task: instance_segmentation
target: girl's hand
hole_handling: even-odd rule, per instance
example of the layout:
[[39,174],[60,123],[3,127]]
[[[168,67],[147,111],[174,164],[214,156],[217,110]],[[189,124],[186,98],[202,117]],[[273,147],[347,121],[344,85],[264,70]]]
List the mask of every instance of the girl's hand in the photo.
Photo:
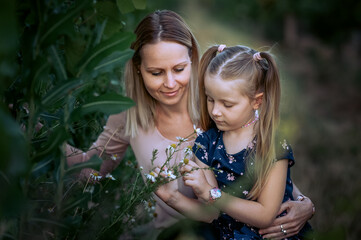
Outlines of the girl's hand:
[[[286,238],[293,235],[297,234],[303,227],[307,221],[312,217],[313,211],[313,205],[310,199],[307,198],[303,201],[288,201],[282,204],[279,213],[280,215],[283,211],[287,211],[286,215],[275,219],[271,226],[265,229],[260,229],[259,232],[263,237],[263,238],[280,239]],[[283,229],[286,230],[286,236],[281,230],[281,223]]]
[[207,180],[203,170],[194,162],[193,161],[189,161],[189,163],[185,165],[181,168],[181,172],[184,174],[183,179],[186,186],[191,186],[196,196],[206,202],[209,200],[209,190],[213,188],[212,187]]

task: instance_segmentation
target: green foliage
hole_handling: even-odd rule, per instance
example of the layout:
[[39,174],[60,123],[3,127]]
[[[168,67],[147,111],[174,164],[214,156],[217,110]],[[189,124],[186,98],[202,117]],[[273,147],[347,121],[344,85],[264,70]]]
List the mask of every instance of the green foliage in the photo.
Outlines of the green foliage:
[[125,231],[130,231],[135,224],[133,219],[137,218],[139,223],[151,220],[148,215],[139,213],[142,203],[148,199],[155,186],[150,187],[144,183],[132,153],[128,153],[122,167],[126,172],[117,170],[114,174],[115,180],[108,179],[94,185],[90,179],[87,183],[75,181],[74,175],[87,168],[97,169],[102,162],[101,158],[95,156],[85,163],[81,163],[70,167],[66,167],[65,144],[69,143],[80,149],[87,149],[102,130],[108,115],[119,113],[134,105],[133,101],[124,96],[121,82],[124,64],[131,57],[133,52],[129,47],[135,36],[125,28],[127,19],[137,20],[137,13],[132,16],[132,12],[138,9],[145,9],[145,0],[130,0],[118,1],[112,0],[90,1],[85,0],[53,1],[40,0],[36,1],[25,0],[23,1],[3,1],[0,11],[0,71],[2,100],[0,104],[0,151],[2,158],[0,164],[0,238],[27,239],[31,238],[104,239],[114,239]]

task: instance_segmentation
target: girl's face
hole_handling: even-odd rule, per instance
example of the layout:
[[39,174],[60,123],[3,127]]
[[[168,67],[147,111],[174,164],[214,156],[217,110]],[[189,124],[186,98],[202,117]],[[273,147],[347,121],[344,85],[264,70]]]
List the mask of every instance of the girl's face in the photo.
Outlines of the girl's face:
[[183,102],[187,103],[188,85],[191,75],[191,62],[188,53],[188,49],[186,46],[173,42],[165,41],[161,41],[154,44],[147,44],[143,46],[140,53],[141,59],[140,69],[145,86],[150,95],[161,104],[172,106]]
[[222,79],[218,76],[214,76],[206,74],[204,83],[205,85],[205,91],[207,98],[207,104],[208,112],[210,116],[217,126],[217,128],[223,131],[236,131],[241,129],[241,127],[254,119],[254,111],[255,101],[251,101],[246,95],[241,94],[242,92],[241,88],[242,84],[241,80],[232,80],[226,81]]

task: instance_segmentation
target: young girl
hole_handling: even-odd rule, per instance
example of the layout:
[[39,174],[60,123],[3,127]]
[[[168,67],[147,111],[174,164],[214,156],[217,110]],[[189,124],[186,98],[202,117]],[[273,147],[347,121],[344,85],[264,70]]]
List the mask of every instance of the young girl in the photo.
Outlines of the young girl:
[[[279,116],[280,88],[279,74],[274,60],[270,54],[265,52],[258,52],[248,47],[242,46],[227,47],[222,45],[209,48],[202,57],[199,76],[201,96],[201,127],[207,131],[200,135],[196,140],[193,149],[195,153],[197,164],[191,163],[183,167],[185,185],[191,186],[198,198],[219,209],[222,213],[213,223],[219,231],[220,239],[263,239],[257,229],[267,227],[273,222],[279,212],[281,203],[293,199],[292,193],[293,189],[289,168],[294,164],[294,160],[292,150],[285,140],[281,142],[275,141],[275,134]],[[298,235],[282,226],[278,226],[280,231],[286,239],[304,239],[306,231],[311,230],[310,225],[306,224]],[[206,171],[194,170],[197,165],[202,168],[213,167],[218,186],[214,185],[214,175],[212,171]]]

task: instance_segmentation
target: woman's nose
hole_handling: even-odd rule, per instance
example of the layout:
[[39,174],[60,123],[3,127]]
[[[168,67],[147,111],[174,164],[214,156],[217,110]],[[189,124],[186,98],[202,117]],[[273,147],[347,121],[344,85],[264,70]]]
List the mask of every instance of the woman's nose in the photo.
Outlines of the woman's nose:
[[176,81],[172,73],[170,72],[171,73],[167,73],[164,80],[164,86],[168,88],[174,88],[176,85]]

